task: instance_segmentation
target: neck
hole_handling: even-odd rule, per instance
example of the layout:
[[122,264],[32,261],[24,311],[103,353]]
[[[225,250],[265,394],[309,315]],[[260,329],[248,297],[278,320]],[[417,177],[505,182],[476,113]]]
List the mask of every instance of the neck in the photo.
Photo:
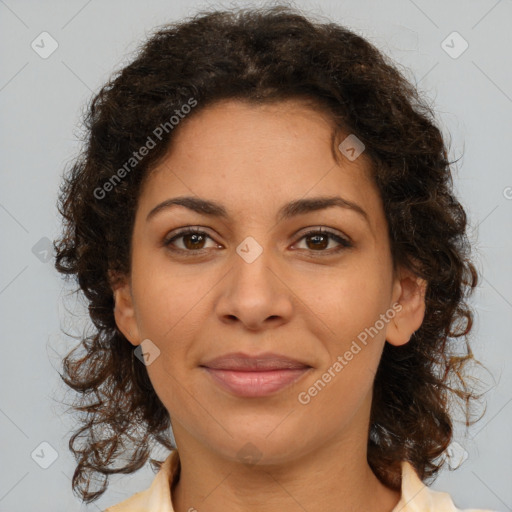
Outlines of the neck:
[[180,477],[172,493],[173,508],[177,512],[205,511],[212,512],[225,512],[228,503],[230,512],[269,512],[279,510],[284,512],[309,511],[321,509],[325,512],[346,511],[391,512],[400,499],[400,492],[388,488],[379,481],[367,463],[366,454],[367,437],[361,433],[328,440],[322,445],[297,457],[289,457],[281,462],[248,464],[238,460],[234,461],[198,442],[179,426],[172,424],[177,442],[181,465]]

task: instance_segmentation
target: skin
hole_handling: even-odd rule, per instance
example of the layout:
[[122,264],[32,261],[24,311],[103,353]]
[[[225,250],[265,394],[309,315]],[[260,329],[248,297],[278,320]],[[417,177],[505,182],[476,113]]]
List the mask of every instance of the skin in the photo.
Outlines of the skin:
[[[393,269],[387,225],[380,195],[369,174],[370,164],[364,153],[355,160],[333,158],[330,119],[299,100],[257,106],[231,99],[207,107],[179,124],[172,147],[142,188],[133,231],[131,275],[114,290],[116,324],[134,347],[149,338],[161,352],[146,368],[156,392],[169,412],[181,462],[181,475],[172,495],[174,510],[225,511],[228,502],[230,511],[392,511],[401,494],[386,487],[376,477],[367,463],[366,454],[373,381],[385,342],[402,346],[423,323],[425,283],[405,269]],[[313,368],[289,387],[268,397],[240,398],[220,388],[198,364],[234,350],[248,353],[275,352],[304,361]],[[353,340],[399,302],[401,309],[306,406],[298,402],[298,393],[306,391],[349,349]],[[275,222],[278,209],[293,199],[338,195],[361,206],[368,220],[350,208],[333,207]],[[146,222],[147,213],[162,201],[187,194],[223,203],[230,215],[227,221],[196,213],[180,205],[164,210]],[[173,252],[162,243],[185,226],[199,227],[211,238],[196,239],[185,236],[174,241],[174,247],[183,253]],[[235,251],[247,236],[253,237],[264,251],[250,264]],[[353,246],[345,248],[333,239],[304,238],[304,232],[321,226],[349,239]],[[257,448],[259,460],[246,465],[239,454],[249,442]]]

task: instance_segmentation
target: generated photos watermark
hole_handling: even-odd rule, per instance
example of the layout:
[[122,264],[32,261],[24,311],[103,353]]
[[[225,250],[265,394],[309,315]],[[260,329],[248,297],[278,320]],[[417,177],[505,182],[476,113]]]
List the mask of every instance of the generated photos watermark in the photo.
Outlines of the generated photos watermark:
[[380,315],[379,319],[370,327],[366,328],[357,335],[357,340],[353,340],[349,349],[345,351],[343,355],[339,355],[335,361],[307,391],[303,391],[298,394],[298,400],[300,404],[305,405],[309,404],[314,397],[317,396],[320,391],[324,389],[327,384],[340,373],[346,365],[361,351],[363,347],[367,345],[369,336],[373,339],[397,313],[403,309],[401,303],[396,303],[384,313]]
[[138,150],[133,152],[131,157],[101,186],[95,188],[93,194],[96,199],[100,200],[106,197],[107,193],[113,190],[143,159],[163,139],[164,133],[167,134],[175,128],[197,104],[197,100],[192,97],[186,103],[182,105],[180,109],[175,109],[175,115],[173,115],[165,122],[158,125],[147,138],[144,144]]

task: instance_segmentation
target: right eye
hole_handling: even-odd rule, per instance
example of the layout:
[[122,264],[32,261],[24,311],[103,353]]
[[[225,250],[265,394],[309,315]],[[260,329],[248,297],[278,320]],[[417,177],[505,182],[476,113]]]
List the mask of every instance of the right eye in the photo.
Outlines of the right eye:
[[[172,237],[165,240],[164,245],[173,251],[185,253],[204,253],[205,250],[202,246],[207,238],[213,241],[213,239],[205,232],[197,228],[186,227],[177,233],[175,233]],[[184,247],[180,248],[176,248],[174,245],[176,240],[183,239],[183,243]],[[216,248],[220,246],[215,243]]]

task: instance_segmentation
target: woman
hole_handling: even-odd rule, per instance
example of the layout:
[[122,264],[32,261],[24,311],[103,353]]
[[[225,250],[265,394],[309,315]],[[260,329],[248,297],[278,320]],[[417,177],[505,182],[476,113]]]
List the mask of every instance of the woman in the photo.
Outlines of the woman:
[[[473,314],[466,300],[478,281],[466,236],[466,214],[453,194],[447,150],[433,113],[394,66],[367,41],[339,25],[313,22],[290,7],[202,13],[195,18],[160,28],[142,47],[136,59],[108,82],[93,100],[87,115],[88,143],[63,184],[59,205],[66,227],[57,247],[56,266],[61,273],[75,275],[87,300],[96,331],[81,342],[86,355],[65,357],[63,380],[83,395],[75,408],[89,412],[69,442],[78,462],[72,487],[89,503],[105,492],[109,473],[131,473],[146,464],[154,441],[172,451],[163,462],[151,460],[159,470],[152,486],[107,511],[330,510],[401,511],[458,511],[449,495],[432,491],[423,483],[437,474],[452,440],[452,413],[448,404],[459,397],[468,408],[475,396],[464,380],[464,367],[472,358],[468,343]],[[90,487],[96,475],[105,477],[99,490]]]

